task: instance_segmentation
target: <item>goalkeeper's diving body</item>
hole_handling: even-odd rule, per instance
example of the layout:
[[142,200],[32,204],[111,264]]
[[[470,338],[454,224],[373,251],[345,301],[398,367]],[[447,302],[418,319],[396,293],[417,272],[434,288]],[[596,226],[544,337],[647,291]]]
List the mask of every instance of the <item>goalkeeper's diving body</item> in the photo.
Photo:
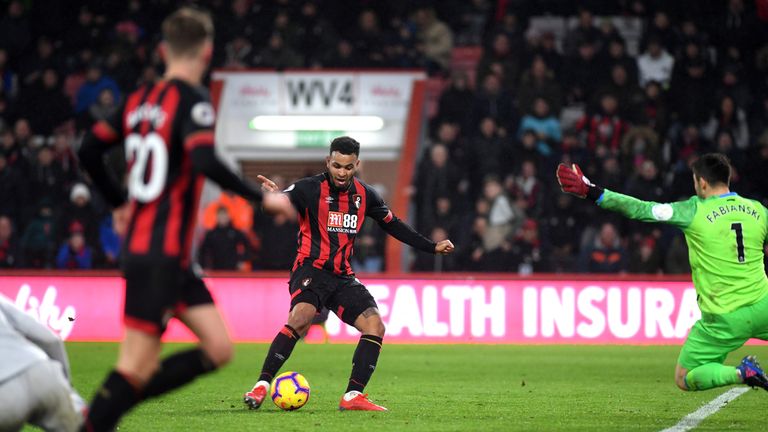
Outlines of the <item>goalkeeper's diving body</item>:
[[702,316],[693,326],[681,350],[675,372],[675,381],[678,387],[686,391],[703,390],[740,383],[768,390],[768,379],[754,356],[746,356],[736,367],[723,365],[728,354],[736,350],[751,338],[768,340],[768,281],[764,268],[764,246],[768,233],[768,211],[760,202],[742,197],[729,190],[731,166],[727,156],[712,153],[701,156],[692,166],[696,195],[684,201],[665,203],[643,201],[593,185],[575,164],[570,168],[561,163],[557,170],[557,178],[563,191],[580,197],[592,199],[602,208],[620,213],[626,217],[644,222],[667,223],[680,228],[684,233],[688,247],[692,278]]

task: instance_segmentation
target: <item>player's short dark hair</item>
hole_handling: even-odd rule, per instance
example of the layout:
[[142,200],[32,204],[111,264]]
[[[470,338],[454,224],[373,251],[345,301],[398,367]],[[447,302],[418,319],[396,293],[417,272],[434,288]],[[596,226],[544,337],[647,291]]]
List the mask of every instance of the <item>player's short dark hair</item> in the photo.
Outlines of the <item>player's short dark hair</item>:
[[174,55],[183,56],[194,55],[201,46],[205,40],[213,38],[214,31],[212,18],[207,12],[197,9],[189,7],[183,7],[170,15],[163,21],[162,26],[163,39],[166,43],[169,49]]
[[359,157],[360,150],[360,146],[359,142],[352,138],[347,136],[336,137],[331,143],[329,155],[335,151],[345,155],[349,155],[353,154]]
[[700,156],[692,165],[692,171],[697,178],[702,178],[712,185],[720,183],[725,185],[729,185],[731,174],[731,164],[728,157],[719,153],[710,153]]

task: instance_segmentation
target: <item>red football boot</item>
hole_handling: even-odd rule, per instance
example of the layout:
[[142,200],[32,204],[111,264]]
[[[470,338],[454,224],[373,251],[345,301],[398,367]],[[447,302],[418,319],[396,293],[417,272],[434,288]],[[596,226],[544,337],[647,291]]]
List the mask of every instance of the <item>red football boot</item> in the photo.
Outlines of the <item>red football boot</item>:
[[373,411],[387,411],[387,408],[372,403],[368,398],[368,394],[363,394],[356,391],[350,391],[343,396],[338,407],[340,411],[350,410]]
[[266,397],[269,390],[269,383],[265,381],[259,381],[252,390],[244,394],[244,402],[249,408],[254,410],[259,408],[263,402]]

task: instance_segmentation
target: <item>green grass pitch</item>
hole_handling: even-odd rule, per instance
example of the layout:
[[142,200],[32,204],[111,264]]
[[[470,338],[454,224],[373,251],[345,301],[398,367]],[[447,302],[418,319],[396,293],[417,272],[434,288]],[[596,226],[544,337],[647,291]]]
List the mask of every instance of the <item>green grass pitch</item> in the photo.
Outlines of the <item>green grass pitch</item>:
[[[309,403],[297,412],[282,412],[268,400],[258,411],[249,411],[241,401],[242,394],[255,382],[267,349],[265,344],[238,344],[235,361],[223,369],[169,395],[145,403],[123,418],[119,431],[306,431],[310,430],[355,431],[496,431],[525,430],[550,431],[658,431],[675,424],[684,416],[721,394],[724,389],[686,394],[676,389],[672,379],[679,346],[521,346],[457,345],[384,345],[377,369],[367,389],[374,401],[390,408],[386,413],[356,412],[338,412],[337,407],[350,371],[353,345],[320,345],[299,343],[283,370],[298,370],[308,378],[312,391]],[[72,366],[74,385],[88,400],[116,359],[117,343],[67,343]],[[768,392],[755,390],[746,393],[703,422],[696,430],[764,430],[764,415]],[[750,346],[733,353],[727,361],[733,364],[749,351],[768,361],[768,346]],[[176,344],[166,347],[170,352],[184,346]]]

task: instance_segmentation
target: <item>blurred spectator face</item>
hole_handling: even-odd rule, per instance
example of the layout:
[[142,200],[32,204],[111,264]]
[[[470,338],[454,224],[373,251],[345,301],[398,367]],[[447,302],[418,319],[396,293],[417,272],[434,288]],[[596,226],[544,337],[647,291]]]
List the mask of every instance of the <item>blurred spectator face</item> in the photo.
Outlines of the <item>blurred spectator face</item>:
[[538,80],[542,80],[546,77],[548,69],[546,64],[541,57],[537,56],[533,61],[531,67],[531,72],[532,76]]
[[738,82],[738,78],[736,74],[732,71],[728,70],[724,72],[723,77],[723,84],[729,87],[736,85]]
[[655,14],[654,19],[654,23],[657,28],[664,29],[668,28],[670,25],[669,17],[668,16],[665,12],[661,11],[660,11]]
[[220,227],[226,227],[230,225],[230,221],[231,221],[229,213],[226,208],[220,207],[217,211],[217,226]]
[[595,50],[594,45],[590,42],[585,41],[579,45],[578,50],[579,55],[582,59],[589,60],[593,58],[595,54]]
[[26,140],[30,138],[32,134],[30,125],[27,119],[22,118],[17,120],[14,126],[14,133],[17,140]]
[[703,77],[705,70],[703,61],[696,61],[698,62],[691,63],[686,70],[690,77],[698,79]]
[[557,195],[557,199],[556,204],[559,209],[565,209],[570,207],[572,203],[571,195],[562,193]]
[[654,81],[652,81],[647,84],[646,83],[645,92],[646,97],[650,100],[657,100],[660,94],[660,87],[658,83]]
[[684,129],[683,133],[683,137],[685,141],[694,141],[698,139],[700,135],[699,129],[694,125],[689,125]]
[[468,86],[468,78],[466,74],[461,72],[454,72],[451,76],[451,83],[452,87],[461,90],[465,90]]
[[484,216],[488,215],[490,211],[490,203],[486,200],[482,198],[476,201],[475,206],[475,211],[477,215]]
[[627,73],[625,68],[621,65],[616,65],[612,68],[611,75],[613,83],[620,86],[624,86],[627,82]]
[[624,56],[625,50],[623,43],[617,40],[612,40],[610,43],[608,48],[609,54],[612,58],[620,58]]
[[533,110],[536,116],[543,118],[549,116],[549,105],[547,101],[543,98],[535,98],[533,105]]
[[152,83],[156,81],[158,76],[156,69],[152,65],[145,67],[142,71],[141,81],[144,83]]
[[643,261],[645,261],[649,259],[653,253],[655,246],[655,239],[652,237],[646,237],[642,242],[640,246],[640,256]]
[[289,16],[286,12],[282,11],[276,15],[274,24],[276,28],[281,29],[283,29],[287,27],[290,21]]
[[491,138],[491,137],[495,136],[496,130],[496,123],[494,119],[489,117],[485,117],[481,122],[480,126],[480,130],[483,136],[487,138]]
[[53,155],[52,149],[48,146],[44,146],[39,149],[37,156],[37,160],[39,165],[44,166],[50,166],[53,161],[54,153]]
[[277,33],[273,33],[269,39],[269,48],[276,51],[281,50],[283,47],[283,39],[281,35]]
[[743,0],[729,0],[728,5],[728,9],[733,13],[738,14],[742,12],[744,8],[744,5]]
[[438,214],[445,215],[449,214],[451,209],[451,203],[450,198],[446,197],[439,197],[436,201],[435,206]]
[[541,40],[541,47],[546,51],[556,51],[556,43],[555,36],[552,32],[548,31],[543,34]]
[[685,54],[687,58],[692,59],[698,59],[700,56],[700,48],[696,43],[690,42],[686,44],[685,49]]
[[534,244],[538,242],[538,225],[536,221],[532,219],[527,219],[524,223],[521,229],[521,236],[523,241],[530,244]]
[[13,1],[9,4],[8,9],[8,15],[15,18],[19,17],[23,14],[24,10],[22,3],[19,1]]
[[578,16],[579,26],[585,28],[592,27],[593,19],[592,12],[586,9],[579,10]]
[[7,160],[5,154],[2,152],[0,152],[0,172],[1,172],[6,168],[7,164]]
[[67,153],[71,147],[71,137],[64,133],[57,133],[54,137],[53,145],[56,153]]
[[44,87],[48,89],[55,89],[58,84],[58,75],[54,69],[45,69],[44,73],[42,78]]
[[502,57],[508,55],[510,50],[510,45],[509,40],[506,34],[501,33],[496,35],[493,42],[493,51],[496,56]]
[[649,181],[655,179],[657,175],[658,171],[654,162],[650,160],[645,160],[642,164],[640,168],[640,174],[642,178]]
[[477,217],[474,219],[473,226],[473,232],[478,235],[482,236],[486,233],[488,221],[485,217]]
[[93,20],[93,15],[91,11],[86,7],[82,7],[78,15],[78,21],[81,27],[89,27]]
[[4,69],[4,68],[7,63],[7,52],[5,49],[1,48],[0,49],[0,70]]
[[682,31],[683,34],[689,37],[694,36],[697,34],[697,29],[696,25],[692,20],[688,19],[687,19],[682,23],[681,27]]
[[521,142],[523,146],[527,149],[531,149],[535,147],[537,139],[537,137],[535,133],[531,131],[525,131],[521,139]]
[[100,92],[98,99],[98,104],[105,107],[111,107],[115,105],[115,98],[113,93],[111,89],[105,89]]
[[448,153],[447,149],[444,145],[436,144],[431,147],[430,153],[430,158],[433,165],[437,168],[441,168],[445,166],[448,160]]
[[250,0],[234,0],[232,4],[232,10],[234,14],[238,17],[244,17],[248,12]]
[[338,55],[342,58],[347,58],[351,56],[353,48],[350,42],[342,39],[338,42],[337,47],[337,51]]
[[458,135],[459,131],[458,126],[451,123],[446,122],[441,124],[438,130],[438,138],[441,143],[450,143],[455,141]]
[[488,201],[492,201],[500,195],[503,191],[501,183],[496,178],[492,178],[485,181],[484,186],[484,196]]
[[5,130],[0,137],[0,143],[3,149],[7,151],[11,149],[15,144],[16,140],[14,134],[9,130]]
[[75,231],[70,235],[69,242],[70,247],[73,251],[78,252],[84,249],[85,243],[83,233],[79,231]]
[[733,137],[729,132],[725,131],[721,131],[717,136],[716,144],[717,152],[722,153],[729,153],[733,150],[734,144]]
[[306,17],[314,17],[317,13],[317,8],[316,6],[313,2],[309,1],[303,4],[302,9],[302,14]]
[[378,29],[378,20],[377,16],[373,10],[367,10],[362,12],[359,18],[359,26],[361,30],[365,33],[375,33]]
[[6,240],[10,238],[12,234],[12,223],[9,217],[5,216],[0,216],[0,240]]
[[448,234],[446,230],[444,228],[440,227],[436,227],[432,229],[430,237],[432,241],[437,242],[439,242],[448,239]]
[[618,160],[614,157],[610,157],[603,160],[603,171],[607,174],[618,174],[620,167]]
[[616,112],[618,103],[616,98],[612,95],[606,95],[601,98],[601,107],[606,114],[612,114]]
[[483,88],[486,93],[490,95],[494,95],[498,94],[500,88],[500,84],[499,79],[496,75],[490,74],[486,76],[483,82]]
[[612,247],[615,243],[618,237],[616,229],[613,224],[609,223],[604,223],[601,228],[599,235],[599,240],[602,245],[608,247]]
[[100,67],[99,67],[95,65],[90,65],[86,72],[86,80],[90,82],[94,82],[98,81],[101,77],[102,73]]
[[720,107],[721,111],[724,116],[731,116],[734,114],[735,108],[735,104],[732,98],[728,97],[724,97],[721,101]]
[[657,40],[653,39],[649,41],[647,49],[648,53],[653,57],[657,57],[661,55],[662,49],[660,42]]
[[521,173],[522,177],[527,178],[531,178],[536,176],[536,168],[535,164],[531,161],[529,160],[525,160],[527,161],[524,161],[521,167]]

